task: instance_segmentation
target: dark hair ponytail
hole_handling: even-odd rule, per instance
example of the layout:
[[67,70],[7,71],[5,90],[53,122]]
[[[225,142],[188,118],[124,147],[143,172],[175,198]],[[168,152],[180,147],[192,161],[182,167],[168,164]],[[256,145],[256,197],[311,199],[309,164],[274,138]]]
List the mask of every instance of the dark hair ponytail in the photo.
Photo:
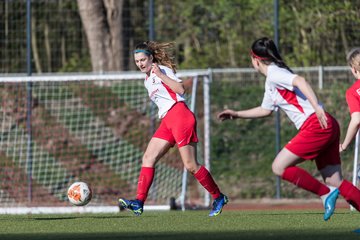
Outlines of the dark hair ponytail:
[[279,53],[279,52],[274,42],[270,39],[266,37],[264,37],[257,40],[252,44],[251,51],[252,56],[260,60],[266,64],[270,64],[271,62],[275,63],[278,67],[287,69],[288,71],[293,72],[286,64],[283,60]]

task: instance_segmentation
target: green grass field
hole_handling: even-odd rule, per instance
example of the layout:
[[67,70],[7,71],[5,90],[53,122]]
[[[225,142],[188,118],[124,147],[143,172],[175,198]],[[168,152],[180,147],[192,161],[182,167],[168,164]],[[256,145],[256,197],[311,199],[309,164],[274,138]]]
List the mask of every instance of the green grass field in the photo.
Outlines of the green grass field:
[[322,212],[313,210],[305,211],[274,211],[224,211],[220,216],[213,218],[207,217],[208,211],[188,211],[184,212],[178,211],[158,212],[150,211],[146,212],[140,217],[132,216],[130,212],[122,212],[118,214],[75,214],[53,215],[0,215],[0,240],[6,240],[24,239],[28,240],[49,239],[53,240],[62,239],[91,239],[95,240],[102,239],[158,239],[183,240],[196,239],[200,240],[205,239],[248,239],[257,240],[264,239],[268,240],[275,239],[297,240],[302,239],[315,240],[346,239],[360,239],[360,234],[353,231],[360,228],[360,214],[344,209],[339,209],[327,223],[322,220]]

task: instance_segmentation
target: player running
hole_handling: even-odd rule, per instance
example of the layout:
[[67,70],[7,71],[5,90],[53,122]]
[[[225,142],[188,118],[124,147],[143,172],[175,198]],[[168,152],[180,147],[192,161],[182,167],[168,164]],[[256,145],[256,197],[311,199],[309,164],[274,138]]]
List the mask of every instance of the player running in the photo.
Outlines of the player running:
[[[267,38],[260,38],[253,43],[251,49],[251,58],[253,67],[266,77],[264,97],[261,106],[246,110],[236,111],[228,109],[218,114],[218,119],[223,120],[237,118],[257,118],[269,116],[272,112],[278,108],[283,110],[299,131],[297,135],[290,141],[285,146],[277,155],[274,160],[272,166],[272,171],[283,179],[292,183],[301,188],[316,194],[321,198],[325,209],[324,220],[328,221],[334,212],[336,203],[339,193],[352,205],[358,210],[360,206],[360,193],[358,189],[350,183],[342,178],[341,169],[341,163],[339,151],[339,142],[340,132],[339,125],[336,120],[329,113],[325,112],[323,107],[319,103],[315,94],[311,87],[303,77],[295,74],[291,70],[282,59],[274,42]],[[327,185],[323,184],[303,169],[297,166],[297,165],[306,160],[312,160],[314,159],[324,181]]]
[[[347,61],[351,68],[351,71],[356,80],[356,81],[351,87],[347,89],[346,94],[346,99],[351,117],[348,127],[346,135],[342,144],[339,145],[339,152],[346,151],[347,148],[352,141],[356,134],[359,129],[360,123],[360,48],[353,48],[347,55]],[[345,199],[355,208],[360,212],[360,196],[359,191],[354,190],[354,194],[357,194],[357,201],[355,201],[349,197]]]
[[356,80],[356,81],[351,87],[347,89],[346,94],[346,99],[351,116],[351,119],[347,131],[345,138],[342,144],[339,145],[339,152],[345,151],[354,138],[356,134],[359,129],[360,123],[360,48],[354,48],[348,53],[347,57],[347,61],[351,68],[351,71]]
[[150,98],[157,106],[159,110],[158,114],[161,121],[160,125],[152,137],[142,158],[142,166],[138,180],[137,194],[135,200],[127,200],[123,198],[119,198],[119,204],[123,207],[131,210],[134,214],[140,216],[143,212],[143,206],[154,178],[155,166],[162,156],[172,147],[177,144],[184,166],[212,196],[214,200],[209,216],[215,216],[221,213],[223,207],[228,201],[228,197],[221,193],[217,185],[208,170],[197,162],[196,155],[196,143],[199,141],[196,133],[196,120],[194,114],[190,111],[185,102],[183,95],[185,91],[182,81],[175,76],[176,66],[166,50],[173,47],[173,43],[161,43],[150,41],[137,45],[134,51],[134,59],[136,64],[140,71],[146,74],[144,83]]

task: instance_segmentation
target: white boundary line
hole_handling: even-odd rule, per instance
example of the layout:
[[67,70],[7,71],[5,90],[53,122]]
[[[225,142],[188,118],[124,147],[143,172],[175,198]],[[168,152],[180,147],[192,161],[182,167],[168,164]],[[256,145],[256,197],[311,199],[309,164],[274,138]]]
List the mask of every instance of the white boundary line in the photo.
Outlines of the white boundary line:
[[[72,206],[70,207],[4,207],[0,208],[0,214],[56,214],[60,214],[83,213],[119,213],[119,207],[115,206],[100,206],[102,207],[94,206],[90,206],[80,207]],[[151,210],[158,211],[163,211],[170,210],[170,206],[166,205],[145,205],[144,208],[145,211]]]

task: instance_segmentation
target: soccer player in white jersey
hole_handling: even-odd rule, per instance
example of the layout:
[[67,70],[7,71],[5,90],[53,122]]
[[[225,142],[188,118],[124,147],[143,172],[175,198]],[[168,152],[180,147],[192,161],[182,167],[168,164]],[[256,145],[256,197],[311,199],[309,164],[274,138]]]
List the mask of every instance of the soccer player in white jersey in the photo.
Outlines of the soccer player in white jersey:
[[[350,183],[342,178],[341,169],[341,163],[339,151],[340,130],[336,119],[324,110],[311,87],[304,78],[298,75],[294,74],[281,58],[276,46],[272,40],[267,38],[261,38],[253,42],[250,53],[253,67],[262,74],[266,76],[264,97],[261,106],[245,110],[237,111],[229,109],[225,110],[218,114],[218,118],[222,120],[240,118],[257,118],[269,116],[272,112],[278,108],[283,110],[299,131],[297,135],[287,143],[283,149],[278,153],[273,162],[272,169],[275,174],[301,188],[316,194],[323,200],[325,211],[323,220],[328,221],[334,212],[336,203],[339,193],[352,205],[359,210],[360,194],[359,190]],[[321,174],[325,183],[320,182],[305,170],[297,166],[297,165],[306,160],[315,160],[317,167]]]
[[143,211],[143,206],[154,177],[155,169],[155,165],[168,150],[176,144],[179,150],[184,166],[212,196],[214,200],[209,216],[215,216],[221,213],[223,206],[228,202],[228,198],[220,192],[219,188],[206,168],[198,163],[196,157],[196,143],[199,141],[196,133],[196,120],[194,114],[190,111],[185,102],[183,95],[185,90],[182,81],[175,75],[176,71],[176,66],[173,61],[167,50],[173,48],[173,43],[161,43],[149,41],[137,45],[134,51],[134,59],[136,64],[140,71],[146,74],[144,84],[148,92],[150,98],[157,106],[159,110],[158,114],[161,121],[160,125],[152,137],[142,158],[142,165],[138,181],[138,185],[136,199],[128,200],[120,197],[119,202],[121,206],[130,210],[137,216],[141,215]]

